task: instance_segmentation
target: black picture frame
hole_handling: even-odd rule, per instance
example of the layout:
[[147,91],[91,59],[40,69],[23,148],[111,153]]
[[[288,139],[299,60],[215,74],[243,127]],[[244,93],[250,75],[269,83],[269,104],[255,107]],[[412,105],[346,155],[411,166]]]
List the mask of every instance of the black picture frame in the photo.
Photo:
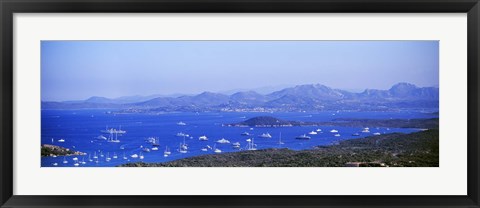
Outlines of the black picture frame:
[[[479,131],[478,125],[479,105],[479,61],[480,57],[479,48],[479,20],[480,6],[478,0],[338,0],[186,0],[86,0],[0,0],[1,18],[1,53],[0,57],[1,69],[0,111],[2,126],[0,130],[0,201],[1,207],[105,207],[109,206],[122,207],[242,207],[370,207],[374,206],[387,207],[479,207]],[[90,196],[86,195],[78,196],[35,196],[13,195],[13,122],[14,118],[12,113],[14,108],[13,97],[13,14],[18,13],[119,13],[155,13],[159,12],[172,13],[201,12],[226,13],[256,13],[260,12],[271,13],[315,13],[319,12],[338,13],[467,13],[468,23],[468,155],[468,194],[464,196],[306,196]]]

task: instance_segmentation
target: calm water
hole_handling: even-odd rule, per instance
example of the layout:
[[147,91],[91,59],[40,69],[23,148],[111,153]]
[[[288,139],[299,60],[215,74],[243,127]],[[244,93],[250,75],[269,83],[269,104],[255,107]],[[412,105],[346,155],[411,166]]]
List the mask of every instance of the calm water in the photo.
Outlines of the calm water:
[[[49,157],[42,157],[41,161],[42,167],[54,167],[53,163],[57,163],[59,167],[75,167],[73,158],[77,157],[79,161],[83,160],[87,163],[78,167],[108,167],[115,166],[129,162],[163,162],[205,154],[216,154],[211,150],[202,153],[201,149],[207,145],[213,147],[214,145],[223,152],[241,151],[233,148],[231,144],[219,144],[215,142],[223,137],[232,143],[239,142],[244,149],[247,144],[246,139],[253,137],[241,136],[241,133],[246,132],[255,135],[254,141],[258,149],[273,148],[287,148],[295,150],[309,149],[319,145],[328,145],[341,140],[369,136],[376,132],[383,133],[401,132],[406,133],[418,131],[417,129],[383,128],[370,127],[370,133],[360,133],[362,136],[352,136],[353,133],[361,132],[361,128],[321,126],[315,127],[252,128],[228,127],[221,126],[225,124],[239,122],[252,117],[266,115],[288,120],[305,121],[328,121],[339,118],[360,118],[383,119],[398,118],[405,119],[438,117],[432,114],[417,112],[339,112],[305,113],[168,113],[156,115],[138,114],[109,114],[104,110],[42,110],[42,144],[52,144],[87,153],[87,156]],[[113,143],[96,139],[99,135],[110,136],[100,132],[107,128],[120,128],[128,132],[118,137],[120,143]],[[143,152],[141,146],[149,148],[153,146],[145,141],[149,137],[158,137],[160,145],[158,151]],[[191,135],[184,140],[188,147],[188,153],[182,153],[176,151],[185,138],[175,136],[179,131]],[[297,140],[295,137],[309,132],[318,128],[323,132],[311,136],[312,140]],[[269,132],[273,137],[269,139],[259,138],[258,135]],[[132,158],[131,154],[144,154],[144,160]],[[89,157],[93,157],[95,153],[98,157],[98,163],[89,162]],[[341,136],[336,138],[331,132],[332,128],[338,130]],[[172,154],[164,158],[164,151],[167,145]],[[198,136],[206,135],[209,141],[199,141]],[[280,132],[283,145],[278,145]],[[181,121],[188,125],[182,126],[176,124]],[[112,158],[108,163],[106,160],[107,154]],[[65,139],[63,143],[58,142],[60,138]],[[117,160],[113,158],[114,154],[118,156]],[[123,159],[124,153],[128,160]],[[101,153],[105,157],[100,157]],[[65,159],[68,163],[64,164]]]

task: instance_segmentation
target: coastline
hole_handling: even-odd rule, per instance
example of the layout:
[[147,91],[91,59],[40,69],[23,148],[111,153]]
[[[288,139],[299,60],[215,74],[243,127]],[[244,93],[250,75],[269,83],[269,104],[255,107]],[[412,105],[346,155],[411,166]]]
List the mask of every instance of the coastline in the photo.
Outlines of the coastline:
[[274,148],[259,150],[235,152],[219,154],[212,154],[192,157],[161,163],[147,163],[139,162],[120,165],[120,167],[439,167],[439,156],[438,152],[439,142],[439,132],[437,128],[423,131],[407,134],[396,133],[346,140],[342,141],[335,145],[325,146],[318,146],[310,150],[302,150],[298,151],[287,149],[278,149]]

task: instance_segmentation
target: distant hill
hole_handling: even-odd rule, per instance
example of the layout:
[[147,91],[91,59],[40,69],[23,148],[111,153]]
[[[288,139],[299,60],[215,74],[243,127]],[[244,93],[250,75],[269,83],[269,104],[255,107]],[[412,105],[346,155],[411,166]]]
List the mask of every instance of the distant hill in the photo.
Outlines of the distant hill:
[[42,109],[63,109],[86,108],[107,108],[130,109],[141,109],[145,111],[233,111],[239,112],[260,111],[280,111],[285,112],[308,111],[344,110],[367,111],[384,111],[400,109],[419,108],[438,108],[439,104],[439,89],[435,87],[418,87],[412,84],[406,83],[398,83],[387,90],[367,89],[362,92],[358,93],[349,92],[344,90],[334,89],[324,85],[316,84],[299,85],[287,88],[263,95],[254,91],[249,91],[237,92],[230,95],[210,92],[206,92],[196,95],[188,95],[167,97],[163,96],[153,97],[132,96],[113,99],[101,97],[92,97],[84,101],[56,102],[42,102]]

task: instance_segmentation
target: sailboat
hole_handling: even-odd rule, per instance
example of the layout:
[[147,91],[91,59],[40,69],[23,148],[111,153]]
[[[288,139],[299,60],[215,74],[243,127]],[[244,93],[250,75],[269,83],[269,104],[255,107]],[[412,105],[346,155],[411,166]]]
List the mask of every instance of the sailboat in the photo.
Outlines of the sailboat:
[[183,148],[186,146],[182,145],[182,143],[180,143],[179,150],[177,150],[181,153],[187,153],[187,150]]
[[216,144],[215,143],[213,148],[215,153],[221,153],[222,151],[220,149],[216,148]]
[[154,140],[152,144],[152,146],[160,146],[159,141],[159,139],[158,138],[154,138]]
[[81,164],[83,165],[86,164],[85,160],[85,156],[84,158],[83,156]]
[[168,157],[171,153],[169,149],[168,150],[168,146],[167,145],[164,151],[164,157]]
[[140,152],[140,155],[139,157],[142,161],[144,159],[144,155]]
[[[108,140],[107,141],[107,142],[118,143],[121,141],[119,140],[118,139],[118,131],[114,130],[116,131],[113,131],[111,132]],[[114,139],[113,134],[115,134],[115,138]]]
[[168,146],[166,146],[164,153],[166,155],[170,155],[171,153],[169,149],[168,150]]
[[109,152],[107,152],[106,160],[108,163],[111,159],[109,156]]
[[94,159],[98,159],[98,155],[97,157],[96,152],[94,152],[93,160]]
[[278,144],[283,145],[281,144],[285,144],[281,141],[281,131],[280,134]]
[[254,139],[252,138],[245,140],[248,142],[247,145],[246,149],[249,150],[256,150],[256,144],[254,144]]
[[180,144],[180,147],[179,152],[182,153],[187,153],[188,147],[186,143],[185,142],[185,135],[183,138],[183,144]]
[[89,159],[88,160],[89,162],[93,162],[93,160],[91,158],[91,154],[89,154]]
[[69,163],[68,162],[65,157],[64,155],[64,158],[63,163],[65,164]]
[[125,151],[123,154],[123,159],[126,160],[128,159],[125,154]]
[[118,157],[114,151],[113,159],[117,159]]

